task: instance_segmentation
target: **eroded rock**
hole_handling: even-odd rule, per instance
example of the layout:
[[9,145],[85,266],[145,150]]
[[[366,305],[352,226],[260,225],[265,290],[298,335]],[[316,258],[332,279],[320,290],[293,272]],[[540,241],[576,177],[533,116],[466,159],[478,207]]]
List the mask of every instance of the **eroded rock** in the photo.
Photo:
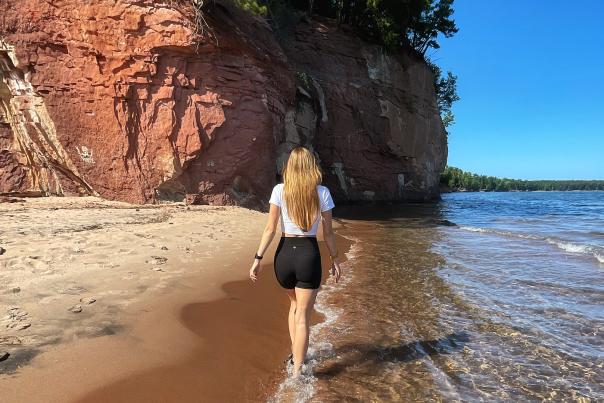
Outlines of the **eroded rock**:
[[324,169],[324,181],[337,201],[422,199],[437,195],[438,174],[446,162],[446,138],[436,105],[432,74],[424,62],[409,55],[385,56],[378,47],[363,42],[352,31],[339,28],[332,21],[320,19],[293,21],[291,38],[278,43],[271,27],[262,19],[222,1],[207,2],[212,9],[206,18],[214,34],[198,37],[193,21],[195,15],[188,2],[67,0],[57,3],[40,0],[0,1],[0,104],[0,194],[99,194],[106,198],[141,203],[184,200],[187,204],[232,204],[264,209],[278,170],[293,145],[304,144],[315,151]]

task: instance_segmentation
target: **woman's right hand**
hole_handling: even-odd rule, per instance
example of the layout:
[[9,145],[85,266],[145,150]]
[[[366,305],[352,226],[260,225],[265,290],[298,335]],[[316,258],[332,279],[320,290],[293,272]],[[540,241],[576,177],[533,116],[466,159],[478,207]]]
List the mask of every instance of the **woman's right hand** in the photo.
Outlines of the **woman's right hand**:
[[335,277],[336,284],[338,282],[341,276],[342,271],[340,267],[340,263],[336,261],[332,261],[331,267],[330,270],[330,274]]

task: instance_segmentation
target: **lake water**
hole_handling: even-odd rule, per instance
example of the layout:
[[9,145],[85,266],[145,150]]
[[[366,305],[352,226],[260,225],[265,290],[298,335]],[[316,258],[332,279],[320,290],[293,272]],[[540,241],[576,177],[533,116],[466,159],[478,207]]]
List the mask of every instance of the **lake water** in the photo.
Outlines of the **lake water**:
[[282,383],[274,401],[553,401],[604,401],[604,192],[533,192],[529,193],[446,193],[440,203],[394,205],[378,207],[337,207],[334,212],[345,226],[337,233],[356,241],[347,255],[344,281],[337,285],[327,284],[319,294],[317,309],[325,315],[325,321],[313,327],[306,375],[298,380],[286,379]]

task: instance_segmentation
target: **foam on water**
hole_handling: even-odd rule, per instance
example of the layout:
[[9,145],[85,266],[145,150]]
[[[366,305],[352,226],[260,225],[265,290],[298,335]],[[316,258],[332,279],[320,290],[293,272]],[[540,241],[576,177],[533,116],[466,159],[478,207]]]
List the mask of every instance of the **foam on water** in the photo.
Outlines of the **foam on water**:
[[332,328],[337,322],[343,309],[327,303],[331,294],[350,283],[353,272],[355,258],[359,249],[358,244],[360,240],[353,237],[343,236],[354,243],[345,254],[347,260],[341,264],[344,274],[339,283],[331,282],[323,284],[319,293],[314,307],[316,311],[323,315],[325,319],[311,327],[309,345],[307,353],[306,363],[302,367],[302,373],[297,379],[292,377],[293,365],[287,364],[287,377],[279,386],[276,393],[268,401],[272,403],[283,402],[305,402],[311,399],[315,393],[316,378],[313,374],[313,368],[323,359],[333,354],[333,345],[325,337],[325,329]]
[[604,248],[599,247],[594,245],[573,243],[552,237],[537,236],[537,235],[523,233],[506,231],[484,228],[468,226],[460,226],[459,228],[463,230],[472,232],[493,234],[508,237],[544,241],[557,247],[567,252],[579,254],[590,255],[600,263],[604,263]]

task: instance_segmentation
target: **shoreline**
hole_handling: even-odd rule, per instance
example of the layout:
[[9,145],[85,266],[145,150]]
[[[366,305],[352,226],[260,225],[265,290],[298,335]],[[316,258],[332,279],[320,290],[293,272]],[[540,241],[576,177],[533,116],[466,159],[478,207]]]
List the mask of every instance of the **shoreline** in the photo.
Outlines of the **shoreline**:
[[[235,207],[220,210],[223,206],[204,206],[198,209],[209,218],[214,217],[207,210],[227,211],[222,218],[233,221],[232,214],[247,216],[246,231],[229,233],[226,229],[222,234],[228,236],[216,243],[222,247],[219,253],[208,254],[184,264],[183,270],[174,274],[158,288],[145,293],[137,299],[129,301],[119,309],[109,309],[113,324],[105,327],[106,334],[89,335],[79,329],[80,336],[59,340],[43,347],[31,357],[24,356],[17,372],[0,375],[0,387],[10,402],[102,401],[105,393],[110,392],[112,401],[119,401],[119,391],[124,392],[123,401],[145,398],[156,399],[163,393],[165,398],[177,400],[200,395],[222,399],[255,397],[267,399],[282,379],[283,361],[289,349],[289,336],[287,332],[287,297],[278,288],[272,272],[272,259],[280,234],[279,230],[269,247],[259,282],[253,287],[247,278],[251,256],[259,241],[267,214]],[[166,222],[153,224],[162,232],[169,231],[182,223],[173,218]],[[212,241],[205,240],[185,253],[197,254]],[[220,232],[221,221],[215,218],[207,230],[212,233]],[[246,343],[259,344],[262,349],[251,349],[251,355],[245,357]],[[11,360],[19,361],[19,354],[15,353],[7,361],[0,363],[0,371]],[[237,383],[232,377],[238,372],[243,388],[232,387]],[[346,241],[337,235],[339,247],[346,251]],[[141,206],[121,206],[132,212],[142,210]],[[324,276],[327,276],[328,257],[324,252]],[[104,316],[92,315],[88,322],[98,320]],[[188,211],[182,217],[192,219],[194,214]],[[152,373],[160,374],[163,381],[158,382]],[[262,388],[256,383],[258,376],[263,379]],[[165,382],[166,374],[170,374],[171,382]],[[78,324],[69,323],[68,327],[78,328]],[[326,247],[319,236],[322,251]],[[161,266],[168,273],[171,266]],[[194,271],[191,266],[202,265]],[[228,246],[237,243],[236,249]],[[320,319],[315,314],[314,323]]]
[[[180,308],[180,324],[200,337],[199,344],[186,360],[146,371],[135,373],[116,382],[102,386],[74,401],[80,403],[86,403],[110,401],[115,402],[131,402],[134,395],[143,401],[192,401],[202,395],[204,400],[229,402],[246,401],[265,401],[274,396],[279,385],[286,377],[284,361],[289,352],[290,345],[287,327],[288,298],[275,281],[272,263],[279,235],[276,235],[270,247],[269,260],[265,263],[260,278],[253,286],[248,279],[228,282],[220,287],[226,292],[226,296],[213,300],[189,303]],[[319,237],[324,268],[329,262],[325,244]],[[337,236],[338,247],[346,251],[351,245],[344,238]],[[322,315],[315,311],[312,318],[312,325],[323,322]],[[328,276],[328,271],[324,270],[323,283]],[[210,378],[202,377],[210,373]]]
[[577,189],[567,190],[517,190],[463,190],[458,189],[456,190],[451,189],[447,190],[440,189],[439,193],[443,194],[454,193],[544,193],[567,192],[604,192],[604,190],[597,190],[599,189],[591,190],[581,190]]

